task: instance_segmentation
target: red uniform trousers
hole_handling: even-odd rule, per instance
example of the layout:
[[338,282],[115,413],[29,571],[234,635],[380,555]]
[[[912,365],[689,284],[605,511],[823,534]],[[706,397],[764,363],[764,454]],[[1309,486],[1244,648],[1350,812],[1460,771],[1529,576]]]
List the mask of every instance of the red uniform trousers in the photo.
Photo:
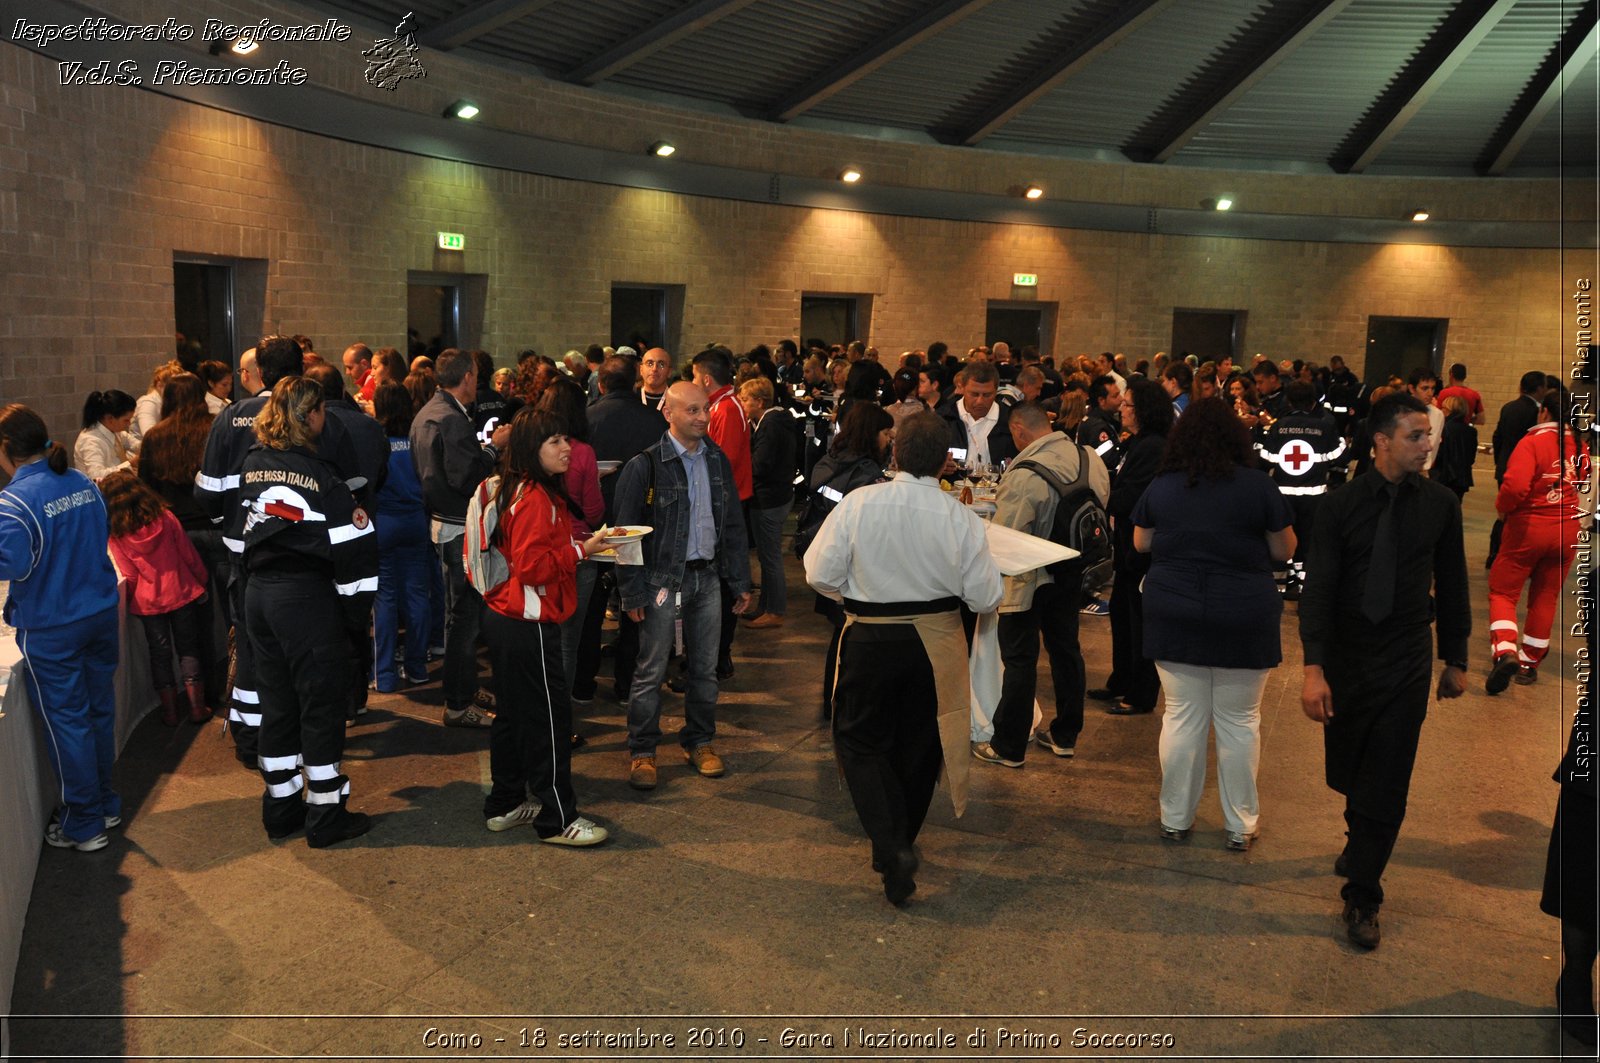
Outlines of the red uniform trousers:
[[[1520,663],[1536,668],[1548,652],[1553,621],[1561,588],[1574,559],[1579,525],[1577,520],[1528,519],[1525,515],[1514,515],[1505,522],[1501,548],[1489,573],[1489,594],[1491,657],[1517,650]],[[1520,646],[1517,642],[1517,609],[1524,585],[1529,587],[1529,601]]]

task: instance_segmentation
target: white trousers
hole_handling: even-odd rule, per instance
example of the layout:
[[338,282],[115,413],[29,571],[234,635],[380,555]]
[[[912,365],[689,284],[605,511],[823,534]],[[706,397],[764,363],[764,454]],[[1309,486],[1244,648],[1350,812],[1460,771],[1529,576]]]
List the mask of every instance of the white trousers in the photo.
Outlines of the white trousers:
[[1268,670],[1207,667],[1159,660],[1155,662],[1166,701],[1159,747],[1162,781],[1160,804],[1162,826],[1188,830],[1193,823],[1206,779],[1208,734],[1214,727],[1216,736],[1219,795],[1226,831],[1250,835],[1257,830],[1259,811],[1256,778],[1260,755],[1260,707]]

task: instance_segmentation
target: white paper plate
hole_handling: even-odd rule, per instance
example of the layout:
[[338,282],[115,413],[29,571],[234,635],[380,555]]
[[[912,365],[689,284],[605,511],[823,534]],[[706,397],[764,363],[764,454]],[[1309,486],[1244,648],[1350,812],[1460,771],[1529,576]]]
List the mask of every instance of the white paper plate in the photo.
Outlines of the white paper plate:
[[602,474],[615,472],[621,468],[624,463],[621,461],[597,461],[597,470]]
[[654,530],[652,526],[646,526],[632,525],[625,528],[615,528],[604,537],[603,541],[610,546],[622,545],[639,541]]

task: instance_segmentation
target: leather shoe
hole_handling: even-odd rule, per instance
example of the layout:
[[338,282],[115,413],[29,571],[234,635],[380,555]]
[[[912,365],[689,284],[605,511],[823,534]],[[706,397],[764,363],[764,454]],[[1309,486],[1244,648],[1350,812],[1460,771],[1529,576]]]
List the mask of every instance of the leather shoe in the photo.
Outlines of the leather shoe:
[[649,755],[634,757],[630,760],[628,779],[629,786],[637,790],[653,790],[657,784],[657,774],[655,756]]
[[703,777],[712,778],[723,776],[725,769],[723,761],[717,754],[711,744],[707,743],[690,750],[685,748],[684,753],[685,760]]
[[735,667],[731,657],[719,658],[716,668],[715,675],[717,680],[726,680],[731,678],[735,672]]
[[1117,692],[1105,687],[1101,688],[1093,688],[1086,690],[1086,697],[1094,700],[1103,701],[1114,701],[1119,699],[1121,695]]
[[1153,706],[1148,708],[1136,708],[1125,700],[1120,700],[1106,710],[1109,714],[1121,716],[1147,714],[1153,711]]
[[1343,914],[1348,939],[1354,944],[1368,950],[1377,948],[1381,939],[1378,907],[1360,908],[1353,903],[1347,902]]
[[888,855],[882,875],[885,895],[891,904],[897,907],[903,907],[916,888],[913,877],[918,867],[918,860],[913,849],[907,846]]
[[784,616],[768,612],[763,613],[747,622],[747,626],[751,629],[766,629],[783,627],[784,621]]

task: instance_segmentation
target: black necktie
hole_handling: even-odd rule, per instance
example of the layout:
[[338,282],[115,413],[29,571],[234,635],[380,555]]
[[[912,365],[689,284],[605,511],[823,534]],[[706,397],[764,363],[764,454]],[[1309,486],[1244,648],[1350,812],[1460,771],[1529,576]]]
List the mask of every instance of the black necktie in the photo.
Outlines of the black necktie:
[[1386,499],[1386,504],[1379,518],[1375,532],[1362,604],[1362,612],[1371,623],[1379,624],[1390,615],[1393,606],[1398,552],[1395,519],[1398,485],[1385,482],[1380,489],[1380,495]]

